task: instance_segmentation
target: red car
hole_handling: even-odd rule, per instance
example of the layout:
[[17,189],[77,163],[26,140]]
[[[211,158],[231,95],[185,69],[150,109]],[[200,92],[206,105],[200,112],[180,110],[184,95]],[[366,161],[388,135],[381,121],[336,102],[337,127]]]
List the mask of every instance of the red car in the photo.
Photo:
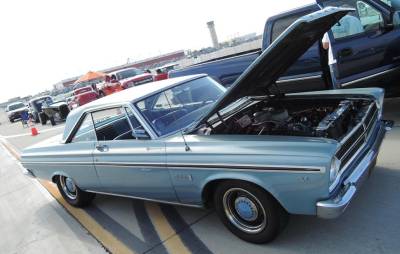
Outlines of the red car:
[[105,78],[105,81],[100,83],[96,84],[96,88],[100,97],[106,96],[116,92],[122,91],[124,89],[121,84],[121,83],[107,75]]
[[73,94],[75,98],[74,100],[77,105],[80,106],[81,106],[95,100],[99,97],[98,93],[95,91],[91,85],[86,85],[83,83],[82,83],[75,85]]
[[174,63],[169,63],[171,64],[167,64],[156,69],[156,74],[154,78],[155,81],[167,79],[168,77],[168,72],[174,70],[178,69],[179,65],[180,64]]
[[146,83],[152,82],[154,79],[153,80],[153,75],[150,73],[145,72],[136,68],[128,68],[130,69],[125,69],[108,74],[110,77],[112,81],[120,83],[124,89],[126,89],[130,87],[140,85]]

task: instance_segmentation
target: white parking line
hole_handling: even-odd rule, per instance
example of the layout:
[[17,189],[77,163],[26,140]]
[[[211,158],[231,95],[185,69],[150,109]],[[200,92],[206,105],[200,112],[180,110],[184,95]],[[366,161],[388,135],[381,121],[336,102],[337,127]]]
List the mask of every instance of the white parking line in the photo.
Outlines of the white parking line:
[[[5,138],[14,138],[26,136],[31,136],[31,135],[30,131],[29,133],[18,134],[5,136],[0,135],[0,137]],[[42,133],[44,133],[57,130],[61,128],[64,128],[64,124],[63,126],[54,127],[49,129],[41,130],[39,130],[39,134]]]

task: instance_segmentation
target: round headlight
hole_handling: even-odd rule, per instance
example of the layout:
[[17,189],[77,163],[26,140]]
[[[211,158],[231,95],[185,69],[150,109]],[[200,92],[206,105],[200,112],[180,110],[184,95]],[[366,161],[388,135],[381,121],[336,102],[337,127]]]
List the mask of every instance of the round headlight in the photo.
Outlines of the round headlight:
[[331,183],[335,181],[337,176],[339,172],[340,166],[340,160],[339,160],[335,157],[334,157],[331,162],[330,173],[330,181]]

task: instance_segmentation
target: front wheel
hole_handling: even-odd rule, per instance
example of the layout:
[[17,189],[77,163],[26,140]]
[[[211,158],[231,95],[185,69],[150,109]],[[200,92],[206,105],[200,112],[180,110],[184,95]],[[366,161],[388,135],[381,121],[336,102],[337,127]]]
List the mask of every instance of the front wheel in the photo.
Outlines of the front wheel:
[[66,201],[71,205],[77,207],[84,207],[90,204],[96,195],[93,193],[86,192],[80,189],[75,183],[72,178],[71,178],[64,176],[58,176],[57,186],[61,194]]
[[238,237],[246,241],[254,243],[266,243],[272,241],[280,232],[285,226],[288,216],[286,212],[280,205],[271,195],[261,188],[250,183],[239,181],[228,181],[220,184],[215,191],[214,202],[216,211],[221,220],[230,231]]

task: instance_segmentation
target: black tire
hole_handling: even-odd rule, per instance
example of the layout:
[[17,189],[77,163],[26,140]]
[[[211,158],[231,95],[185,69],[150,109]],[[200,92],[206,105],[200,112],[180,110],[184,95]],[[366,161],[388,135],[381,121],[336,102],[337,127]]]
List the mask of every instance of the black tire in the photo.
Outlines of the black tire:
[[51,125],[54,126],[56,125],[56,120],[55,122],[54,116],[53,116],[49,118]]
[[[83,207],[87,206],[91,203],[95,196],[95,194],[93,193],[86,192],[82,190],[77,186],[75,184],[73,180],[67,177],[63,176],[59,176],[57,180],[57,186],[61,194],[66,201],[71,205],[75,207]],[[75,191],[70,191],[68,187],[67,188],[68,184],[66,184],[69,180],[71,185],[72,182]]]
[[61,105],[59,108],[59,110],[60,118],[64,120],[66,119],[70,111],[67,105]]
[[42,125],[46,125],[48,119],[47,115],[43,112],[40,112],[39,114],[39,118]]
[[281,206],[271,195],[261,188],[248,182],[232,180],[223,182],[217,186],[214,195],[214,206],[219,217],[225,226],[236,236],[246,241],[258,244],[270,242],[275,239],[287,224],[288,214]]
[[14,123],[14,120],[10,118],[9,121],[12,123]]

